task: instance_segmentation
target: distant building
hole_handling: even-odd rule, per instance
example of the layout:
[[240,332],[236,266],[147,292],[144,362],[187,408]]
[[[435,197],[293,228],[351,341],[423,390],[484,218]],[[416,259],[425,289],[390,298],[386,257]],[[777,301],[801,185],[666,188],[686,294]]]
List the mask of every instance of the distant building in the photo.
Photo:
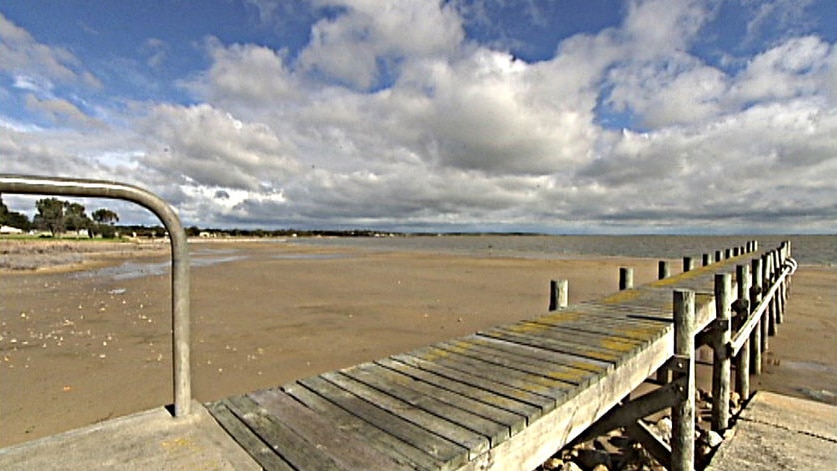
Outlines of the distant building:
[[19,234],[23,234],[24,232],[23,230],[18,228],[4,225],[0,226],[0,234],[7,235]]

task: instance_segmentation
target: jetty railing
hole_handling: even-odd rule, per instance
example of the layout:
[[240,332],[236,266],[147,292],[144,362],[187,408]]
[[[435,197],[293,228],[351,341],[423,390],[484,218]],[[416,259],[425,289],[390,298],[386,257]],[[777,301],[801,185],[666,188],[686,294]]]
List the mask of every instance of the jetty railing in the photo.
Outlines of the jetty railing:
[[[735,274],[722,271],[714,275],[713,293],[715,309],[713,318],[699,320],[695,312],[695,295],[703,292],[689,289],[674,289],[672,298],[674,334],[673,356],[658,370],[655,381],[660,387],[637,398],[628,397],[575,439],[576,444],[604,434],[621,426],[665,467],[671,470],[693,470],[695,463],[695,350],[705,344],[713,349],[711,430],[721,432],[729,428],[733,361],[735,366],[735,390],[743,403],[751,397],[749,376],[761,374],[762,353],[768,348],[768,337],[777,334],[777,325],[782,324],[792,276],[798,265],[791,255],[790,241],[785,241],[778,248],[760,253],[757,241],[751,241],[744,246],[702,255],[702,267],[721,261],[751,254],[759,255],[748,264],[735,264]],[[672,412],[672,433],[670,443],[666,443],[642,422],[643,418],[669,407]],[[551,280],[549,311],[567,308],[568,286],[567,280]],[[622,266],[619,273],[619,291],[633,289],[633,269]],[[659,261],[658,281],[671,277],[670,261]],[[693,257],[683,257],[683,273],[696,269]]]
[[190,335],[190,289],[189,256],[186,234],[176,213],[163,199],[144,189],[134,186],[116,182],[82,179],[71,179],[20,175],[0,174],[0,193],[68,196],[73,197],[93,197],[123,200],[138,204],[146,208],[156,215],[164,225],[170,235],[172,268],[171,286],[172,298],[172,329],[174,416],[179,417],[189,415],[191,406]]

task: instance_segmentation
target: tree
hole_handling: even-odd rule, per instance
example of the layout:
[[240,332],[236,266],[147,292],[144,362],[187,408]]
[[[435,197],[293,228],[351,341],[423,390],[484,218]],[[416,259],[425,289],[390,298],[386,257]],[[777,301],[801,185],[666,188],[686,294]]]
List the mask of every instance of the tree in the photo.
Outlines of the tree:
[[12,227],[18,228],[24,231],[29,231],[32,225],[29,219],[25,214],[18,212],[10,211],[6,216],[6,221],[2,224]]
[[64,202],[54,198],[47,199],[41,199],[36,201],[36,208],[38,212],[33,219],[35,226],[41,229],[50,231],[54,235],[65,231]]
[[2,195],[0,195],[0,225],[5,225],[21,229],[27,231],[31,229],[31,223],[25,214],[9,210],[8,208],[2,200]]
[[119,217],[117,213],[108,209],[104,208],[100,208],[92,213],[92,217],[94,221],[100,224],[112,224],[119,221]]
[[79,231],[91,229],[92,222],[85,212],[85,207],[79,203],[63,201],[64,209],[64,223],[67,230],[72,231]]
[[0,225],[5,225],[8,215],[9,212],[7,207],[3,201],[2,199],[2,195],[0,193]]

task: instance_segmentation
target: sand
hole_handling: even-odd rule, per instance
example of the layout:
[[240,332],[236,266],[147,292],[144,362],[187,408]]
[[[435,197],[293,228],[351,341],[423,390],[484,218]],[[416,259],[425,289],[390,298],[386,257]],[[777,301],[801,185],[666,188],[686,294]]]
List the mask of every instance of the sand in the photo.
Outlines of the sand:
[[[201,402],[281,384],[294,379],[382,357],[498,324],[537,316],[547,311],[549,279],[570,279],[570,303],[596,298],[617,291],[619,266],[633,266],[636,285],[651,281],[656,277],[656,259],[590,258],[546,260],[314,247],[281,242],[192,243],[194,260],[203,262],[192,269],[192,345],[193,395]],[[122,253],[85,252],[84,263],[31,271],[0,270],[0,423],[0,446],[26,441],[172,402],[169,276],[163,273],[121,280],[118,270],[107,276],[83,276],[88,270],[117,265],[127,260],[145,265],[167,260],[156,251],[144,249]],[[821,267],[802,267],[795,278],[786,321],[772,340],[767,373],[753,383],[759,388],[773,388],[800,395],[837,390],[837,355],[829,343],[837,333],[832,310],[837,303],[834,293],[837,269]],[[804,368],[817,370],[817,374],[801,375],[799,364]],[[798,387],[785,377],[800,381]]]

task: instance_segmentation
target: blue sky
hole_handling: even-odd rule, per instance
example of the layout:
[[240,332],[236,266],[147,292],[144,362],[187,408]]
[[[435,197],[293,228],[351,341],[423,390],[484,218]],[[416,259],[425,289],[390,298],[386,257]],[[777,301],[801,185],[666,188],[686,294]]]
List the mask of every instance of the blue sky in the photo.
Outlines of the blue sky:
[[[822,0],[699,0],[433,1],[315,0],[296,2],[247,0],[109,2],[5,0],[0,9],[0,172],[102,178],[138,184],[160,194],[176,207],[187,224],[220,227],[353,227],[404,230],[527,230],[549,232],[834,232],[837,228],[837,2]],[[119,205],[123,219],[149,222],[147,213]],[[6,197],[6,201],[26,211],[31,199]]]

